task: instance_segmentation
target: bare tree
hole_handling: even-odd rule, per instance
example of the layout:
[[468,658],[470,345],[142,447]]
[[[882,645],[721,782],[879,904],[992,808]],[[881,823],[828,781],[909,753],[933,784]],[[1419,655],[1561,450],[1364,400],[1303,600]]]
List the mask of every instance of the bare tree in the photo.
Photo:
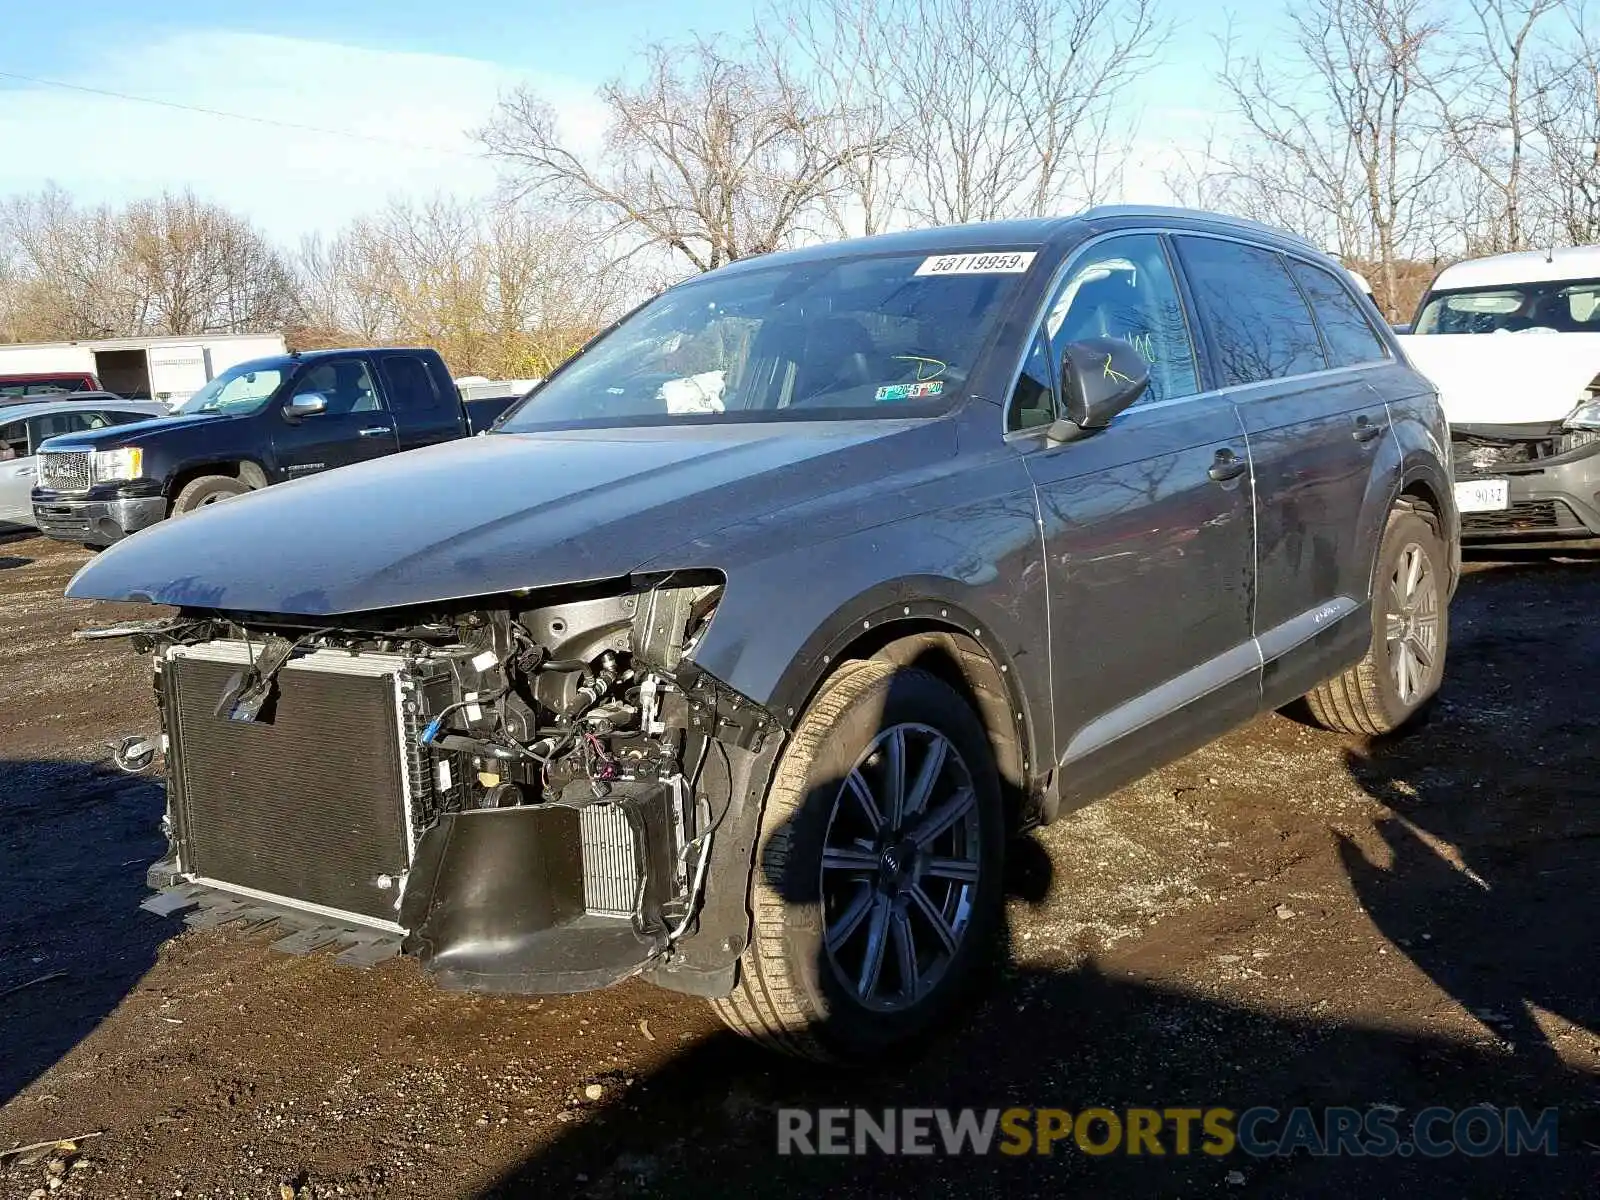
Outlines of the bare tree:
[[106,206],[79,208],[63,190],[49,188],[36,195],[15,197],[0,206],[0,231],[13,245],[10,288],[14,337],[67,338],[247,331],[284,327],[296,314],[292,275],[280,253],[242,217],[183,193],[135,203],[119,211]]
[[244,218],[185,193],[134,203],[122,214],[119,223],[122,261],[140,306],[140,331],[159,334],[185,334],[282,328],[297,316],[293,274],[281,253]]
[[440,196],[421,204],[394,203],[378,214],[357,219],[331,240],[312,239],[303,244],[300,265],[309,341],[421,342],[438,348],[455,370],[505,377],[543,376],[612,316],[622,300],[622,279],[600,253],[595,239],[569,219],[526,207],[473,205]]
[[1255,211],[1322,240],[1346,259],[1374,264],[1376,297],[1393,317],[1399,314],[1401,260],[1433,251],[1433,235],[1449,223],[1438,202],[1443,149],[1429,131],[1434,122],[1430,85],[1442,32],[1422,0],[1306,0],[1290,16],[1289,39],[1244,62],[1229,58],[1220,80],[1250,136],[1235,149],[1233,171],[1245,184]]
[[1535,38],[1536,27],[1548,16],[1567,6],[1569,0],[1469,0],[1476,26],[1463,37],[1457,61],[1435,84],[1444,134],[1451,152],[1478,186],[1462,197],[1466,216],[1473,222],[1468,248],[1475,252],[1523,249],[1529,244],[1531,205],[1525,190],[1531,158],[1539,152],[1532,142],[1549,72],[1542,69],[1541,46]]
[[1207,129],[1202,143],[1197,147],[1174,146],[1171,163],[1161,170],[1161,181],[1171,201],[1182,206],[1217,211],[1242,211],[1250,207],[1251,197],[1242,193],[1241,182],[1223,150],[1217,124],[1213,122]]
[[762,61],[776,71],[795,71],[813,102],[818,140],[834,148],[839,167],[836,183],[818,197],[832,231],[844,236],[878,234],[904,222],[904,197],[909,179],[910,114],[901,82],[904,72],[902,56],[886,52],[885,36],[898,27],[903,0],[777,0],[757,27],[754,43]]
[[855,167],[852,196],[871,229],[901,218],[943,224],[1043,214],[1096,201],[1115,178],[1129,130],[1124,100],[1128,86],[1159,51],[1170,30],[1156,15],[1155,0],[822,0],[819,5],[790,0],[781,10],[790,56],[810,67],[822,104],[886,137],[888,150]]
[[300,340],[331,345],[348,338],[366,345],[381,341],[395,325],[396,302],[387,267],[387,253],[371,234],[369,221],[358,221],[327,240],[320,233],[303,238],[297,262],[299,287],[304,323]]
[[879,149],[877,145],[834,144],[837,125],[815,107],[807,93],[784,69],[729,57],[717,43],[701,40],[684,47],[657,45],[647,49],[644,79],[637,87],[616,80],[599,92],[609,120],[604,150],[592,155],[574,148],[560,129],[554,109],[524,88],[503,99],[480,140],[505,166],[518,193],[544,195],[581,212],[602,214],[614,233],[682,255],[695,269],[706,270],[791,243],[827,194],[839,186],[840,166]]
[[1539,190],[1547,205],[1550,236],[1578,244],[1600,242],[1600,32],[1591,27],[1584,8],[1574,5],[1569,11],[1571,38],[1563,51],[1546,57],[1534,96],[1532,121],[1543,153],[1537,177]]
[[140,330],[144,306],[133,290],[123,255],[123,244],[116,214],[106,206],[81,210],[62,189],[50,186],[38,194],[11,197],[0,208],[0,233],[14,245],[13,287],[16,337],[32,340],[115,336]]

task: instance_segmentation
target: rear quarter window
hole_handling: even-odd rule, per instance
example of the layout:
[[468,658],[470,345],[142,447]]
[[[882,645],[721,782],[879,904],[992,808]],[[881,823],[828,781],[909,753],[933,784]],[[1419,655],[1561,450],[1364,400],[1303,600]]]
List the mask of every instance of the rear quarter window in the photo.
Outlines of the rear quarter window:
[[1295,259],[1291,264],[1291,271],[1307,297],[1323,333],[1330,364],[1336,367],[1386,360],[1386,346],[1373,329],[1355,297],[1330,271]]

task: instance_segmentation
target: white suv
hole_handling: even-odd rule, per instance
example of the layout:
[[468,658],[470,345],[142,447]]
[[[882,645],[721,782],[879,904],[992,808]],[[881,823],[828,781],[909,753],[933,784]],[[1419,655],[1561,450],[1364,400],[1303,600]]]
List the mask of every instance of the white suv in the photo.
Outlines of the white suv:
[[1452,432],[1457,498],[1464,540],[1526,544],[1600,538],[1600,245],[1559,250],[1504,254],[1457,264],[1440,273],[1422,300],[1411,333],[1401,339],[1412,362],[1436,383]]

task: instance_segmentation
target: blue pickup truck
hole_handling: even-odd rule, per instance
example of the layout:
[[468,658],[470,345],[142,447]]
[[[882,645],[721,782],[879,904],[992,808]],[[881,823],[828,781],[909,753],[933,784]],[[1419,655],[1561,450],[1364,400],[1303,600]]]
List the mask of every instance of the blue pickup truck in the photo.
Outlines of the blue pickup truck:
[[242,362],[219,375],[169,417],[50,439],[39,448],[38,482],[31,495],[35,523],[48,537],[103,548],[155,522],[252,490],[361,461],[472,435],[489,427],[518,397],[508,396],[464,402],[439,354],[429,348],[327,349]]

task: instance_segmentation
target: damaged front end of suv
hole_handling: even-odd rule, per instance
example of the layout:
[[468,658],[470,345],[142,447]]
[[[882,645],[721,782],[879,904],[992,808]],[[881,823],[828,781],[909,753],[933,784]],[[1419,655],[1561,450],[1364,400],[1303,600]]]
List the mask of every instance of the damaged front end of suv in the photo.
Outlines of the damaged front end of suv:
[[[445,442],[258,490],[142,531],[87,562],[68,587],[69,597],[161,606],[169,616],[116,629],[154,659],[171,848],[153,870],[148,908],[200,925],[275,926],[278,946],[363,964],[404,952],[448,987],[515,993],[588,991],[633,977],[709,999],[730,1029],[823,1062],[869,1058],[923,1038],[982,981],[1003,915],[1007,831],[1055,813],[1046,582],[1036,488],[992,398],[1009,386],[1019,352],[1007,321],[1036,307],[1052,275],[1044,244],[1009,231],[996,248],[941,230],[883,248],[847,246],[752,258],[668,289],[573,356],[483,437]],[[121,754],[136,769],[156,747],[142,738]]]
[[704,672],[688,657],[714,618],[724,581],[714,572],[675,572],[336,620],[186,609],[172,620],[121,630],[152,655],[168,765],[168,855],[151,871],[155,912],[192,911],[193,923],[277,921],[289,951],[333,944],[348,962],[370,962],[403,949],[447,986],[517,992],[566,992],[606,986],[635,974],[695,994],[725,994],[745,939],[744,906],[707,911],[706,882],[714,857],[750,858],[727,819],[763,790],[784,732],[766,711]]

